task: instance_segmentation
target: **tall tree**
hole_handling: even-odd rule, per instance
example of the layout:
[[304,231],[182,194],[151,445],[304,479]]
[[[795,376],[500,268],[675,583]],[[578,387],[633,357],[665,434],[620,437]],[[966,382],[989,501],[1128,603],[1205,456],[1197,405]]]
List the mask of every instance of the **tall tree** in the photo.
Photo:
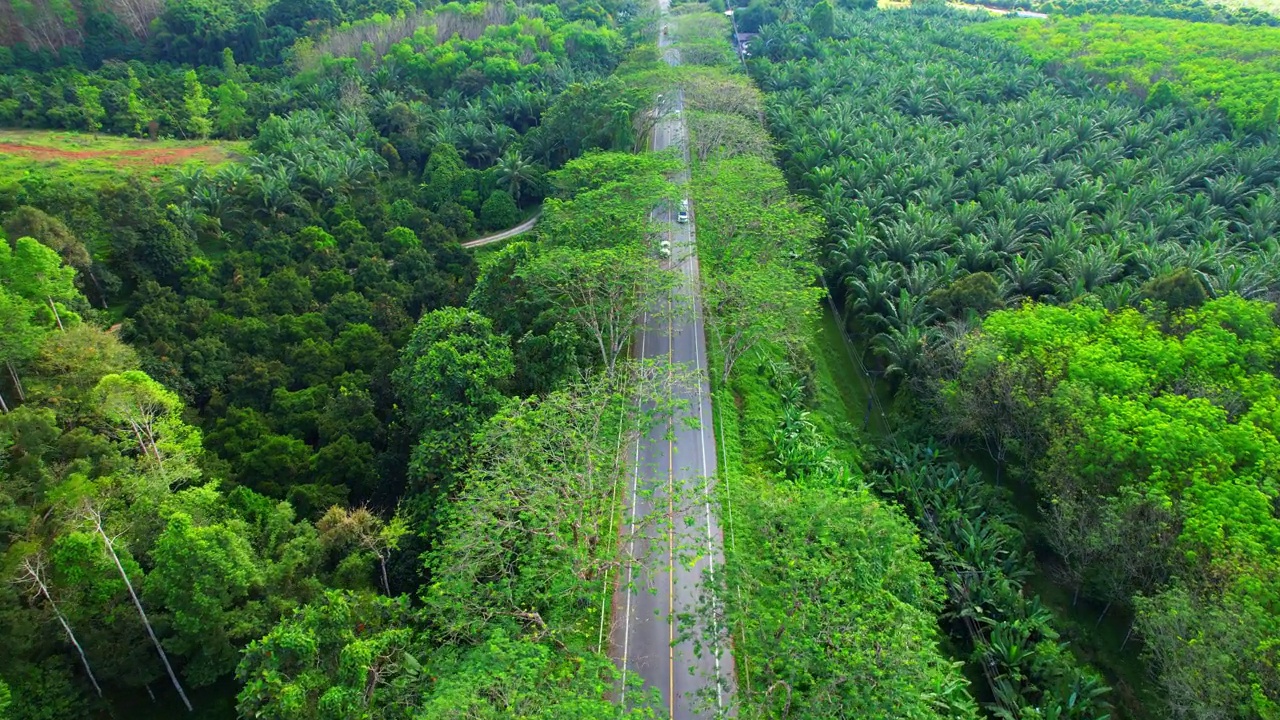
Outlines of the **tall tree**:
[[614,376],[621,353],[627,346],[634,329],[647,311],[659,315],[683,310],[669,294],[678,284],[678,276],[672,271],[661,268],[657,262],[634,247],[619,247],[582,252],[576,249],[562,248],[543,253],[519,272],[522,279],[543,291],[550,302],[557,306],[590,337],[598,352],[601,366],[609,376]]
[[169,660],[168,656],[160,642],[126,571],[120,560],[113,540],[105,530],[101,513],[89,501],[85,501],[81,507],[81,515],[103,542],[104,548],[116,567],[144,626],[168,674],[175,689],[189,712],[194,710]]
[[42,553],[38,552],[23,559],[19,567],[18,581],[30,587],[36,596],[47,602],[70,642],[75,649],[90,681],[99,697],[103,695],[86,654],[67,620],[58,607],[48,588],[45,558]]
[[212,103],[206,95],[202,86],[194,70],[188,70],[184,75],[184,86],[183,103],[184,115],[181,130],[199,139],[207,138],[212,129],[212,123],[208,117],[208,113]]
[[411,463],[413,473],[420,478],[444,479],[463,466],[470,452],[472,435],[503,402],[503,392],[514,373],[511,349],[506,338],[495,334],[488,319],[472,311],[459,308],[447,308],[428,313],[419,321],[401,355],[401,366],[393,373],[393,380],[404,407],[406,421],[419,440]]

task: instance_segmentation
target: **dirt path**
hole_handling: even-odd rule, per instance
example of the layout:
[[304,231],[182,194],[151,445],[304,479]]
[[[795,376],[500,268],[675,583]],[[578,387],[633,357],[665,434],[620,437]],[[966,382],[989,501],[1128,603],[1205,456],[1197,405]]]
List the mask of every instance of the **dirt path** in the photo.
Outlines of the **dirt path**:
[[221,154],[220,150],[217,146],[203,145],[176,148],[168,147],[145,147],[134,149],[96,150],[65,150],[44,146],[4,142],[0,142],[0,153],[19,155],[30,157],[40,160],[72,160],[105,159],[121,162],[144,163],[148,161],[155,165],[166,165],[193,159],[209,158],[213,154]]

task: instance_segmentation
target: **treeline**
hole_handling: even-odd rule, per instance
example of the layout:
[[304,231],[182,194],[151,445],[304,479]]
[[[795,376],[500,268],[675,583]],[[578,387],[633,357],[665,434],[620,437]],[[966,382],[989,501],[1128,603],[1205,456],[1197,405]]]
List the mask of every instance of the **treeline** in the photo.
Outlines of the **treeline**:
[[814,327],[823,293],[814,283],[817,268],[808,260],[822,230],[818,218],[788,192],[761,124],[761,93],[737,70],[737,60],[706,47],[714,42],[727,46],[722,19],[689,13],[677,19],[675,35],[683,62],[693,57],[701,66],[681,68],[673,81],[684,91],[692,167],[692,189],[712,380],[723,461],[719,489],[725,533],[726,572],[716,592],[727,606],[724,632],[733,642],[740,716],[826,718],[837,716],[944,718],[976,718],[977,707],[958,668],[940,652],[937,620],[942,594],[909,522],[870,493],[860,472],[844,405],[830,396],[839,393],[824,354],[815,348]]
[[[407,20],[412,26],[451,25],[469,39],[476,39],[455,21],[478,15],[473,9],[458,13],[452,3],[441,9],[438,5],[404,0],[275,0],[261,4],[242,0],[184,0],[166,3],[152,0],[2,0],[0,6],[0,68],[42,70],[61,65],[93,69],[108,61],[142,60],[183,65],[217,65],[224,49],[230,49],[240,62],[271,68],[291,59],[299,48],[325,42],[327,37],[400,24]],[[623,25],[641,13],[632,0],[563,0],[540,5],[550,18],[604,25]],[[525,10],[534,15],[539,5]],[[506,8],[494,8],[504,15]]]
[[1030,0],[993,0],[981,4],[993,7],[1011,9],[1026,9],[1057,15],[1073,16],[1088,15],[1121,15],[1166,18],[1196,22],[1232,25],[1255,25],[1280,26],[1280,18],[1267,11],[1245,5],[1231,6],[1199,0],[1176,0],[1165,2],[1157,0],[1048,0],[1041,2]]
[[1116,17],[1106,18],[1089,17],[1074,19],[1052,19],[1046,22],[994,22],[983,26],[977,31],[1017,43],[1039,63],[1069,64],[1094,77],[1131,91],[1145,99],[1150,106],[1161,107],[1177,101],[1219,108],[1241,129],[1275,136],[1280,113],[1280,28],[1230,27],[1164,19]]
[[[373,113],[386,113],[384,134],[422,135],[417,148],[404,154],[420,166],[425,152],[439,140],[454,141],[454,131],[476,143],[507,143],[536,124],[553,97],[574,82],[607,76],[621,59],[624,38],[612,27],[569,22],[551,15],[551,20],[519,15],[509,24],[488,26],[477,37],[439,36],[425,30],[390,46],[386,54],[358,59],[323,55],[311,59],[297,75],[236,61],[242,57],[227,47],[218,51],[217,63],[193,70],[165,63],[111,62],[92,72],[66,68],[44,71],[12,71],[0,76],[0,123],[18,127],[102,131],[135,136],[151,133],[190,139],[251,137],[266,118],[305,109],[338,112],[373,103]],[[486,5],[451,5],[435,10],[437,19],[482,14]]]
[[[935,7],[901,12],[839,15],[826,40],[821,26],[773,25],[763,31],[752,68],[766,90],[766,109],[792,184],[811,197],[828,222],[821,263],[851,332],[868,350],[868,365],[896,391],[901,446],[873,460],[880,486],[898,497],[922,527],[949,591],[948,617],[986,675],[996,716],[1103,716],[1111,703],[1141,713],[1129,693],[1108,694],[1097,676],[1061,645],[1061,628],[1020,579],[1043,570],[1101,610],[1133,619],[1131,635],[1110,646],[1087,630],[1073,640],[1106,668],[1126,653],[1142,653],[1155,672],[1165,705],[1154,711],[1176,717],[1269,718],[1279,697],[1271,648],[1276,580],[1269,557],[1277,491],[1266,462],[1276,442],[1269,418],[1274,338],[1274,257],[1280,149],[1268,134],[1238,134],[1219,113],[1178,104],[1143,104],[1127,92],[1098,87],[1069,66],[1048,78],[1011,46],[956,29],[972,17]],[[983,479],[929,446],[908,446],[932,434],[991,456],[995,478]],[[1019,516],[991,480],[1038,498],[1034,522]]]

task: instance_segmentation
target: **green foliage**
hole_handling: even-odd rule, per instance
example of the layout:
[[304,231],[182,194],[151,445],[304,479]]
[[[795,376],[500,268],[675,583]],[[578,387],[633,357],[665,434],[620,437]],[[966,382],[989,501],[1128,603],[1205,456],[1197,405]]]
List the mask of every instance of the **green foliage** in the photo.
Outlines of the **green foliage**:
[[471,449],[471,437],[502,402],[504,390],[515,370],[510,347],[505,338],[494,334],[491,322],[479,314],[460,308],[447,308],[428,313],[419,321],[401,355],[401,363],[394,376],[394,382],[405,409],[405,419],[409,428],[418,438],[412,461],[412,472],[417,478],[437,480],[450,477],[467,462]]
[[1203,283],[1198,276],[1188,269],[1184,268],[1172,273],[1154,278],[1143,285],[1141,291],[1142,297],[1164,303],[1170,311],[1179,311],[1200,306],[1208,297]]
[[183,108],[185,113],[180,125],[183,131],[201,140],[209,136],[213,126],[207,115],[212,103],[206,96],[194,70],[189,70],[184,76]]
[[1018,43],[1039,62],[1074,63],[1087,72],[1144,95],[1150,90],[1156,105],[1167,104],[1169,91],[1186,100],[1220,107],[1236,125],[1246,130],[1264,132],[1275,129],[1274,104],[1280,93],[1280,28],[1215,25],[1170,19],[1088,16],[1080,18],[986,23],[978,31]]
[[505,190],[496,190],[488,196],[481,208],[480,217],[481,224],[488,230],[499,230],[509,228],[519,223],[520,219],[520,211],[510,193]]
[[963,276],[946,287],[935,291],[928,296],[927,301],[938,308],[941,313],[953,318],[966,318],[971,311],[980,316],[1004,306],[999,284],[989,272],[978,272]]
[[828,0],[821,0],[810,8],[807,23],[810,32],[820,38],[830,37],[834,31],[835,24],[834,9]]
[[1110,718],[1109,690],[1093,669],[1079,663],[1060,640],[1051,615],[1037,597],[1027,597],[1022,578],[1031,572],[1031,560],[1008,494],[988,484],[975,468],[962,469],[933,446],[908,446],[906,451],[892,450],[879,457],[873,478],[882,491],[899,500],[916,521],[929,544],[940,578],[947,589],[947,609],[943,614],[956,634],[964,636],[972,650],[971,660],[984,677],[993,697],[987,708],[996,718],[1025,717],[1049,717]]
[[1077,16],[1082,15],[1126,15],[1171,18],[1197,22],[1278,26],[1280,22],[1277,12],[1280,8],[1269,0],[1235,0],[1225,3],[1202,0],[1048,0],[1044,2],[1021,0],[996,0],[990,5],[1003,8],[1023,7],[1057,15]]
[[[993,453],[1002,446],[1035,468],[1033,478],[1044,503],[1045,533],[1079,589],[1107,603],[1132,604],[1171,707],[1198,713],[1236,712],[1245,717],[1267,717],[1280,695],[1280,687],[1266,670],[1277,627],[1275,615],[1264,609],[1279,587],[1274,559],[1280,531],[1272,509],[1277,492],[1269,468],[1280,454],[1275,422],[1274,362],[1280,351],[1280,331],[1273,318],[1274,305],[1227,296],[1165,319],[1163,326],[1129,310],[1112,313],[1083,303],[1065,309],[1036,305],[990,315],[977,335],[965,341],[956,375],[944,374],[938,387],[939,421],[966,438],[978,434],[974,412],[990,394],[1011,398],[1006,435],[988,433],[985,441]],[[1224,617],[1237,617],[1259,637],[1254,640],[1227,629]],[[1214,657],[1233,658],[1230,671],[1210,672]]]
[[616,687],[619,673],[612,659],[597,653],[568,656],[544,644],[512,636],[499,628],[483,641],[456,658],[442,654],[434,658],[426,669],[441,676],[430,697],[415,713],[415,720],[449,720],[460,717],[497,720],[501,718],[518,717],[533,720],[558,720],[563,717],[578,720],[635,720],[650,717],[648,708],[640,707],[622,711],[601,689]]
[[220,524],[195,526],[190,515],[179,512],[169,517],[167,527],[157,540],[152,552],[155,567],[147,577],[146,595],[171,609],[175,635],[170,646],[173,651],[188,658],[187,674],[194,686],[209,684],[233,669],[237,661],[237,652],[231,641],[237,637],[236,626],[243,626],[244,619],[233,617],[235,608],[262,579],[249,541],[234,528]]
[[246,717],[268,717],[292,720],[317,720],[335,718],[407,717],[396,709],[419,692],[414,686],[422,682],[413,670],[417,663],[411,654],[415,641],[406,600],[329,590],[320,600],[304,607],[248,646],[236,672],[244,687],[238,695],[238,711]]
[[[980,311],[1023,299],[1068,303],[1090,294],[1111,309],[1140,304],[1143,284],[1185,267],[1198,277],[1210,296],[1263,297],[1280,283],[1272,268],[1276,166],[1280,143],[1265,137],[1237,136],[1217,113],[1186,106],[1150,107],[1123,93],[1098,91],[1080,71],[1064,66],[1052,80],[1020,54],[980,31],[989,25],[1037,31],[1030,25],[977,23],[971,13],[923,11],[841,15],[837,34],[850,39],[812,44],[797,26],[778,26],[765,31],[752,70],[768,88],[768,121],[779,139],[787,178],[808,196],[827,221],[827,234],[818,256],[849,331],[871,351],[872,371],[887,373],[897,390],[927,362],[947,320],[962,317],[951,290],[980,291],[970,299]],[[951,33],[955,24],[975,25],[975,32]],[[840,78],[834,90],[813,78]],[[1247,30],[1213,25],[1210,32]]]

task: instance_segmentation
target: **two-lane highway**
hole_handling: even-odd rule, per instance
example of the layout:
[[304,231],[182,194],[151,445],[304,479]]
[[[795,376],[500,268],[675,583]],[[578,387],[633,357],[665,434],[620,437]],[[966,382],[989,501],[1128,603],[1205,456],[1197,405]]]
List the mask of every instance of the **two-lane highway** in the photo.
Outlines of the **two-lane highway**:
[[[622,670],[640,675],[647,691],[656,689],[662,697],[662,706],[674,720],[691,720],[732,714],[733,664],[730,648],[706,641],[723,635],[705,611],[710,581],[723,565],[722,537],[717,517],[713,483],[716,472],[716,456],[693,222],[677,223],[676,210],[668,207],[655,210],[655,218],[666,227],[673,250],[668,265],[681,274],[681,283],[644,322],[634,347],[638,357],[666,361],[673,370],[684,367],[697,373],[693,381],[672,385],[672,397],[688,404],[678,417],[647,434],[634,448],[634,469],[626,507],[629,563],[622,574],[615,598],[610,647]],[[675,180],[684,193],[688,188],[688,153],[681,92],[674,92],[662,105],[663,116],[654,129],[653,150],[677,147],[683,150],[686,168]],[[668,38],[660,34],[659,42],[669,63],[678,64],[678,51],[667,46]],[[626,707],[638,703],[638,698],[623,691],[619,698]],[[667,21],[667,2],[662,0],[663,24]],[[664,521],[644,523],[644,519],[657,516]]]

